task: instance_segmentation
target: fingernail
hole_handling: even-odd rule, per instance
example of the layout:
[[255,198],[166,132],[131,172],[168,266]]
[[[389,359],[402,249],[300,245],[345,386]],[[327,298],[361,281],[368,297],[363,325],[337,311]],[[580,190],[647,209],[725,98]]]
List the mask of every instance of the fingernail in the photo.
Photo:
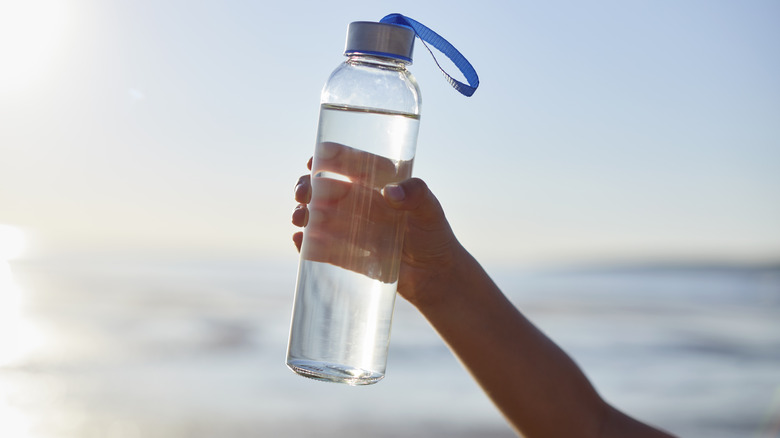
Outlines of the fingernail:
[[394,203],[398,203],[402,202],[405,198],[405,193],[402,187],[398,185],[394,184],[386,185],[383,190],[384,196],[390,201]]
[[298,205],[294,210],[292,216],[292,221],[294,224],[298,222],[300,222],[305,218],[300,215],[305,215],[305,211],[303,210],[302,209],[303,205]]

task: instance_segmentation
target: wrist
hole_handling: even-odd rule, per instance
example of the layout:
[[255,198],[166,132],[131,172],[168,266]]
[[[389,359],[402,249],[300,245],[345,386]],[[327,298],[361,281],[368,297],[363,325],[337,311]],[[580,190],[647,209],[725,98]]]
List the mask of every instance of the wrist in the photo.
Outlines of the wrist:
[[462,297],[470,288],[469,284],[473,278],[476,271],[481,270],[480,265],[460,243],[456,242],[446,259],[439,263],[436,269],[428,275],[427,279],[424,283],[416,285],[416,293],[407,298],[421,313],[425,314],[447,308]]

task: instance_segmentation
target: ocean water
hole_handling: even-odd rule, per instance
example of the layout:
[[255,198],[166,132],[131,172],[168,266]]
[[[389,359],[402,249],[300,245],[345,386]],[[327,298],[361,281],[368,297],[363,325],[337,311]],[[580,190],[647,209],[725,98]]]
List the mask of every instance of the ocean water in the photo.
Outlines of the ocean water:
[[[397,301],[386,379],[375,385],[358,388],[303,379],[284,367],[296,268],[296,258],[272,261],[255,260],[123,262],[104,259],[14,263],[0,267],[0,397],[0,436],[17,438],[254,437],[448,436],[513,437],[512,430],[423,318],[401,298]],[[685,437],[780,437],[780,267],[647,266],[615,269],[500,270],[491,274],[517,307],[573,356],[606,399],[632,415]]]

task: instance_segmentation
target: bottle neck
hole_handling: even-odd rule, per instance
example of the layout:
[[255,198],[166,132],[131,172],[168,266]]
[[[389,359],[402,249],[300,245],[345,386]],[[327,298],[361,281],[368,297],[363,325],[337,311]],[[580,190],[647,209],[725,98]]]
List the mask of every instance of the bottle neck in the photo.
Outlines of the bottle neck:
[[376,67],[377,68],[387,69],[399,71],[404,71],[409,63],[400,59],[389,57],[375,55],[359,54],[353,54],[348,55],[347,63],[351,65]]

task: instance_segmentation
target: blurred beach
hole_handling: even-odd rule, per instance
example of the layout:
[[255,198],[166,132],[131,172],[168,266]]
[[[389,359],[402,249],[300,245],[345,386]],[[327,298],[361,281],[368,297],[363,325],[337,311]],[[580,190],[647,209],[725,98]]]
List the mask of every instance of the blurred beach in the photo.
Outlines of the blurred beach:
[[[285,368],[284,361],[296,268],[294,263],[254,260],[132,262],[98,258],[11,263],[0,280],[2,307],[18,306],[17,317],[3,320],[5,349],[0,370],[0,436],[17,438],[254,437],[353,437],[447,436],[514,437],[514,433],[429,326],[406,301],[397,301],[387,378],[375,385],[357,388],[302,379]],[[498,270],[492,276],[520,308],[573,356],[608,400],[634,416],[686,437],[778,437],[780,422],[780,275],[779,267],[691,266],[668,265],[578,269]]]

